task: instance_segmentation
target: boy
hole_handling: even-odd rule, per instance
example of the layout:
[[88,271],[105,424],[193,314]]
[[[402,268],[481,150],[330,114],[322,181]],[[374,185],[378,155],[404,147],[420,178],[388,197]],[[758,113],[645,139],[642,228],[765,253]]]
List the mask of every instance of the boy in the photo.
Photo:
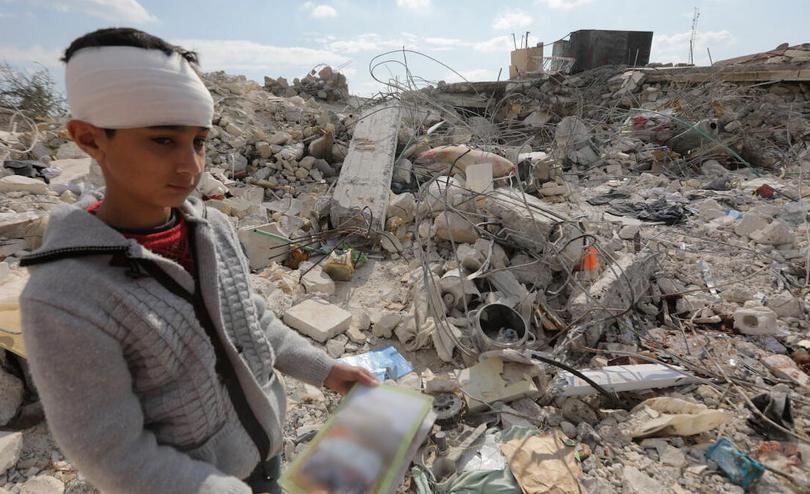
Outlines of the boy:
[[69,460],[103,493],[227,493],[276,492],[285,408],[284,388],[274,368],[301,380],[345,394],[355,382],[373,386],[377,381],[366,370],[339,364],[277,320],[250,288],[248,265],[228,218],[190,197],[204,169],[206,136],[212,124],[213,100],[194,69],[196,56],[149,34],[129,28],[101,29],[76,39],[65,52],[67,97],[72,116],[67,128],[76,144],[100,164],[106,183],[104,199],[87,210],[66,206],[54,209],[41,247],[21,262],[32,267],[30,281],[21,298],[25,341],[31,370],[53,436]]

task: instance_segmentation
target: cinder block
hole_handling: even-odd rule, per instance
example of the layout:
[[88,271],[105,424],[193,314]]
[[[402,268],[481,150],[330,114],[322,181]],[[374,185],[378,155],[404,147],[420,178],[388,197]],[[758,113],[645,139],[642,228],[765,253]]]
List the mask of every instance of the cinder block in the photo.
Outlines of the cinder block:
[[742,334],[759,336],[764,335],[772,335],[776,333],[778,329],[777,324],[777,315],[772,309],[765,307],[743,307],[734,312],[734,328]]

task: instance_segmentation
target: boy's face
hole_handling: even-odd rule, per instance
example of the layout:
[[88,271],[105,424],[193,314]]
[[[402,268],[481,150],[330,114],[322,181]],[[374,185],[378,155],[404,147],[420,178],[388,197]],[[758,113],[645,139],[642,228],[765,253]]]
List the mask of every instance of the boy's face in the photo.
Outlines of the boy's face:
[[[114,194],[128,203],[149,208],[179,207],[196,186],[205,167],[205,145],[208,129],[201,127],[175,126],[167,127],[150,127],[115,130],[113,135],[83,122],[77,123],[90,128],[76,129],[73,120],[69,126],[71,134],[79,145],[98,161],[104,173],[108,196]],[[92,135],[93,146],[82,145],[82,138],[89,139],[88,133]]]

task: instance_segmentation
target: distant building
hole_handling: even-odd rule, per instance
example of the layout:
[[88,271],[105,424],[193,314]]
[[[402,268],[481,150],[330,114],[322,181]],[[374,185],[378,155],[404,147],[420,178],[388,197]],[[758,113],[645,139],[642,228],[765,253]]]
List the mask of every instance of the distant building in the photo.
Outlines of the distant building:
[[558,41],[553,44],[552,57],[566,57],[575,59],[571,72],[578,72],[606,65],[618,65],[643,66],[649,63],[653,32],[643,31],[585,30],[581,30],[571,33],[569,40]]

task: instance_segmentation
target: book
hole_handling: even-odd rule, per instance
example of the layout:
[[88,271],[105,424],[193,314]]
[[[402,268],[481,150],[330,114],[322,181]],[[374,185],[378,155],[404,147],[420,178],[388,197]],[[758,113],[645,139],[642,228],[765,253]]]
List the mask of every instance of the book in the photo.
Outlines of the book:
[[358,385],[346,396],[335,413],[307,447],[292,463],[280,478],[280,485],[290,494],[325,493],[334,494],[388,494],[395,491],[418,448],[430,432],[435,416],[432,410],[432,398],[413,390],[386,384],[371,388]]

